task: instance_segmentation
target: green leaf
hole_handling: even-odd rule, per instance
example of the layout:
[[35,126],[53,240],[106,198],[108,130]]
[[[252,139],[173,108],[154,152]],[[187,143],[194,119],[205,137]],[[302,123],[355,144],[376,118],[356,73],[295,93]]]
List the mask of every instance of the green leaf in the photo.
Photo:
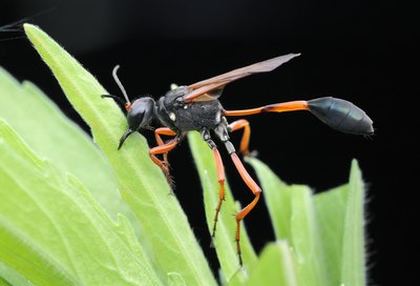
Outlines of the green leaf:
[[[74,284],[101,285],[105,284],[118,285],[140,285],[145,282],[155,285],[161,284],[138,242],[132,230],[122,216],[119,217],[119,224],[115,224],[76,178],[62,173],[49,163],[36,157],[20,138],[4,122],[0,120],[0,178],[2,183],[0,209],[1,243],[1,260],[10,265],[35,284],[46,285],[65,285]],[[51,279],[57,280],[52,283]]]
[[1,277],[0,278],[0,286],[7,286],[12,285],[10,284],[5,280]]
[[64,269],[60,263],[49,257],[48,253],[43,253],[43,250],[36,247],[35,243],[26,241],[32,238],[21,233],[8,223],[7,219],[2,216],[0,219],[0,236],[1,240],[0,245],[0,259],[9,265],[10,268],[13,268],[36,285],[73,285],[77,284],[76,282],[67,269]]
[[292,214],[290,223],[291,225],[291,243],[296,260],[299,285],[310,285],[319,286],[330,285],[327,275],[327,270],[325,266],[325,259],[316,216],[312,194],[309,188],[305,186],[297,186],[293,186],[292,195]]
[[76,125],[72,122],[35,86],[29,82],[19,83],[13,77],[0,67],[0,117],[6,120],[22,137],[36,153],[40,157],[53,161],[60,170],[72,173],[91,191],[94,196],[109,212],[114,217],[119,212],[127,212],[117,188],[116,180],[108,163],[102,154],[87,135]]
[[[235,239],[236,221],[233,215],[237,212],[238,208],[235,204],[234,199],[227,183],[225,189],[225,197],[219,217],[214,244],[215,244],[217,255],[226,280],[229,282],[233,277],[238,283],[247,281],[247,274],[245,269],[239,269],[239,264],[238,260]],[[211,151],[198,132],[191,132],[189,135],[189,142],[191,150],[201,181],[203,192],[206,216],[208,226],[210,235],[212,229],[215,211],[218,201],[219,184],[217,179],[215,162]],[[243,223],[241,226],[241,248],[245,267],[251,267],[256,261],[257,257],[248,237]]]
[[345,211],[342,252],[341,275],[341,285],[363,286],[366,285],[365,247],[364,242],[365,233],[364,232],[364,200],[365,196],[364,191],[364,186],[360,170],[357,161],[353,160],[351,169],[348,194],[347,205]]
[[290,251],[290,247],[287,242],[279,240],[274,243],[270,243],[263,249],[258,262],[251,271],[249,280],[245,285],[254,286],[262,285],[267,286],[275,286],[279,285],[284,286],[298,286],[295,267],[295,262]]
[[340,285],[341,277],[341,268],[342,260],[344,220],[345,218],[348,193],[348,185],[344,185],[334,189],[315,195],[315,204],[317,216],[318,217],[320,237],[322,238],[325,255],[325,263],[328,270],[328,279],[331,285]]
[[303,186],[290,186],[283,183],[265,164],[254,158],[247,158],[248,162],[254,167],[263,187],[263,192],[269,211],[277,238],[286,239],[290,244],[296,259],[299,285],[365,285],[364,217],[363,209],[364,199],[364,190],[360,172],[356,161],[353,162],[349,184],[312,196],[308,188]]
[[183,278],[179,273],[169,273],[167,274],[168,278],[168,285],[171,286],[186,286],[185,280]]
[[[7,266],[2,262],[0,260],[0,282],[2,278],[3,279],[4,283],[8,283],[3,285],[11,285],[28,286],[32,286],[34,285],[14,269]],[[1,282],[0,285],[2,285]]]
[[331,285],[327,275],[323,242],[317,219],[312,193],[308,187],[297,185],[285,185],[266,165],[255,158],[247,158],[247,161],[254,167],[263,187],[263,196],[268,207],[270,216],[277,239],[284,239],[289,242],[296,262],[296,268],[299,285],[310,285],[319,286]]
[[246,162],[250,164],[254,168],[262,186],[263,192],[263,197],[268,209],[276,239],[284,239],[291,240],[291,221],[292,211],[291,200],[293,187],[287,185],[278,178],[267,165],[255,158],[251,157],[247,157]]
[[46,34],[38,28],[25,23],[24,28],[30,40],[36,49],[55,75],[70,102],[90,127],[95,141],[107,156],[117,177],[123,197],[131,207],[137,218],[143,231],[141,235],[154,254],[154,259],[158,267],[167,273],[179,273],[188,285],[212,285],[216,283],[202,252],[189,226],[187,219],[175,197],[169,195],[170,189],[162,172],[149,158],[146,140],[141,136],[132,134],[120,152],[116,150],[119,139],[126,128],[126,120],[119,109],[112,100],[102,99],[99,95],[107,93],[91,74],[84,69],[80,64]]
[[107,214],[95,201],[91,195],[75,177],[61,172],[47,161],[39,159],[4,121],[0,121],[0,179],[2,183],[0,191],[0,250],[0,260],[20,273],[35,284],[42,285],[144,285],[162,285],[143,250],[136,240],[134,232],[120,215],[119,224],[114,223]]

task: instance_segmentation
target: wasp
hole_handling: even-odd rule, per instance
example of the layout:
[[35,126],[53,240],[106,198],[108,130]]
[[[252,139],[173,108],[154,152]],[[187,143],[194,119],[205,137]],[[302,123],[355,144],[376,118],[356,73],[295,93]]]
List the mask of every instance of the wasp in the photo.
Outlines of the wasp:
[[[153,129],[157,145],[149,150],[150,156],[154,163],[160,167],[169,179],[169,166],[167,158],[167,154],[176,147],[189,131],[198,131],[212,151],[216,165],[219,188],[219,195],[217,207],[215,213],[211,236],[215,236],[218,218],[225,195],[224,187],[225,175],[223,162],[217,146],[213,140],[214,136],[222,142],[242,179],[254,196],[251,202],[235,214],[236,228],[235,238],[239,262],[242,266],[240,242],[240,222],[249,214],[259,201],[262,190],[250,175],[242,163],[234,146],[231,142],[229,134],[233,132],[243,131],[239,147],[239,153],[245,156],[249,155],[250,125],[246,119],[241,119],[229,122],[227,118],[244,116],[270,112],[308,111],[327,125],[341,132],[359,135],[371,135],[374,131],[372,121],[364,111],[349,101],[331,97],[322,97],[306,101],[301,100],[271,104],[265,106],[241,110],[225,110],[219,100],[225,86],[232,82],[252,74],[270,72],[301,54],[291,53],[247,66],[189,85],[179,86],[170,90],[156,101],[150,97],[142,97],[131,102],[117,75],[118,66],[114,67],[113,74],[114,79],[124,95],[125,101],[114,95],[103,95],[103,97],[110,97],[124,104],[128,123],[128,128],[121,138],[118,147],[120,149],[130,134],[147,129]],[[153,121],[158,121],[161,127],[155,129],[151,126]],[[162,140],[162,135],[173,137],[167,141]]]

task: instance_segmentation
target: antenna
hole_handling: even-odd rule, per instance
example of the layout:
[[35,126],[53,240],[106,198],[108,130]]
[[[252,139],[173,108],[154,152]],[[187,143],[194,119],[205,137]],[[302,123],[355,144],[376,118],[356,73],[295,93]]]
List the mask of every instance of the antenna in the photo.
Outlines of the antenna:
[[16,21],[2,26],[0,26],[0,32],[24,32],[23,25],[24,23],[39,17],[45,14],[48,14],[52,12],[58,8],[58,2],[56,5],[50,8],[41,11],[31,16],[22,18],[22,19]]
[[113,70],[112,73],[114,79],[121,91],[126,101],[125,106],[127,110],[128,110],[131,105],[131,103],[129,99],[125,89],[120,80],[118,77],[117,72],[120,66],[118,65],[116,65]]

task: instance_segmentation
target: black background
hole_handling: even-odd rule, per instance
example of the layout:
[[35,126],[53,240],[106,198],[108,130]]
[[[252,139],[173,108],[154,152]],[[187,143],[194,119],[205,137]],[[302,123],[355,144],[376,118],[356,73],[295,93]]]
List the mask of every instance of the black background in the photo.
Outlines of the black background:
[[[59,42],[85,66],[111,93],[119,94],[111,76],[113,65],[121,64],[120,75],[131,98],[149,93],[156,97],[163,95],[172,83],[189,84],[232,69],[290,52],[301,52],[302,56],[270,73],[247,78],[231,84],[225,89],[222,101],[226,109],[247,108],[270,103],[331,95],[352,101],[367,111],[374,122],[376,133],[372,140],[335,132],[305,113],[271,114],[249,117],[252,127],[251,149],[258,150],[260,158],[275,170],[286,182],[309,184],[317,192],[346,182],[352,157],[358,159],[368,186],[368,205],[369,277],[370,285],[405,285],[414,279],[417,253],[417,224],[414,219],[417,203],[418,182],[417,177],[418,141],[415,137],[419,124],[417,119],[418,75],[416,60],[418,33],[414,15],[410,16],[409,7],[390,2],[357,1],[271,1],[267,0],[161,1],[49,1],[2,1],[0,12],[0,26],[53,7],[56,9],[32,20]],[[0,42],[0,64],[21,80],[31,80],[47,93],[68,115],[87,130],[85,125],[71,107],[48,69],[25,39],[9,40],[23,35],[2,33],[0,37],[8,40]],[[184,142],[170,157],[177,187],[176,193],[185,210],[206,254],[213,262],[213,268],[217,267],[214,251],[208,247],[210,239],[205,224],[201,190],[188,147]],[[245,221],[252,239],[258,250],[267,242],[273,240],[273,234],[267,219],[266,207],[261,203]],[[237,198],[246,203],[252,198],[223,152],[226,161],[228,177]],[[237,145],[239,137],[232,136]]]

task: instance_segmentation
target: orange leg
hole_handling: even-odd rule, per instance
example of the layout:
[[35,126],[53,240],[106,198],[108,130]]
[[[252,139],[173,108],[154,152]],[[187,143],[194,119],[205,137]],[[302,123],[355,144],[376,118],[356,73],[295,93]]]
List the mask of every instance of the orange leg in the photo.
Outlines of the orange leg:
[[240,265],[242,266],[242,260],[240,244],[240,221],[245,218],[250,211],[254,208],[259,200],[262,191],[260,187],[256,183],[249,174],[243,165],[236,153],[232,153],[231,158],[241,177],[251,191],[254,195],[254,199],[246,206],[242,209],[236,214],[236,233],[235,238],[237,247],[237,251]]
[[220,186],[219,191],[219,197],[218,204],[216,208],[216,213],[215,213],[212,231],[211,235],[213,239],[215,237],[216,227],[223,200],[225,199],[225,188],[224,190],[225,175],[224,168],[221,156],[216,146],[212,148],[213,153],[216,163],[218,181]]
[[250,126],[248,121],[244,119],[240,119],[231,123],[228,127],[230,132],[233,132],[242,129],[244,129],[240,144],[240,150],[241,154],[245,156],[249,154],[249,144],[251,131]]
[[[160,146],[165,144],[162,138],[161,139],[161,135],[172,136],[176,136],[176,132],[175,132],[169,128],[165,127],[160,127],[162,128],[157,128],[154,133],[155,135],[155,139],[159,147]],[[164,160],[163,161],[165,165],[169,167],[168,157],[168,153],[164,153],[163,156]]]
[[[179,141],[179,140],[178,136],[171,140],[166,143],[164,143],[160,136],[161,135],[169,135],[173,134],[165,128],[158,128],[155,132],[156,139],[159,145],[155,147],[150,149],[149,152],[150,156],[154,163],[160,167],[165,174],[167,178],[170,178],[169,173],[169,167],[165,155],[172,150],[176,147]],[[156,155],[161,155],[159,154],[164,154],[164,160],[160,160]]]
[[307,101],[299,100],[300,101],[295,101],[273,104],[264,106],[250,109],[240,110],[230,110],[232,111],[225,110],[224,113],[225,116],[243,116],[257,114],[265,112],[283,112],[303,110],[309,110],[308,102]]

